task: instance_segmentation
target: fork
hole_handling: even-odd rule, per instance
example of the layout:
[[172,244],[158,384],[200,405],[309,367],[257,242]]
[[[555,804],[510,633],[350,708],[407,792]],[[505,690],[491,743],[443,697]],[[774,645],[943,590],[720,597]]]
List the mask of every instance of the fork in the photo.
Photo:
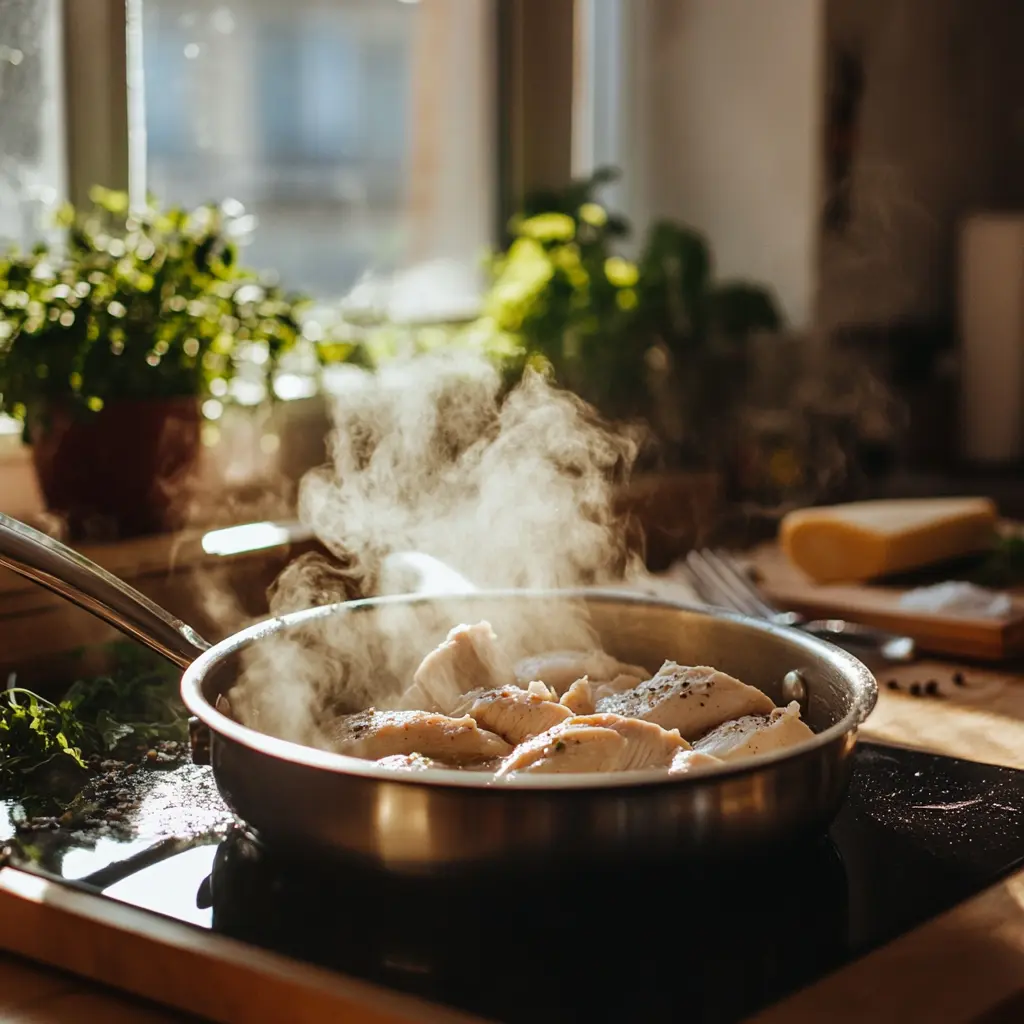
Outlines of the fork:
[[915,644],[912,638],[894,634],[872,627],[839,619],[808,620],[796,612],[778,610],[762,596],[746,572],[733,557],[723,552],[704,549],[690,551],[681,567],[688,581],[701,599],[711,605],[768,621],[784,627],[793,627],[841,646],[848,644],[869,648],[888,662],[903,663],[911,661],[915,656]]

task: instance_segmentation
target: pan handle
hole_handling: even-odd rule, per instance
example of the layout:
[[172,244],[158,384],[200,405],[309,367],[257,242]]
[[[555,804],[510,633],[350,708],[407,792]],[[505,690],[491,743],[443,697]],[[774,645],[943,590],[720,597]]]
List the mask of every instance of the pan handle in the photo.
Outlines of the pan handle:
[[452,596],[476,593],[478,588],[459,573],[436,558],[423,552],[404,551],[392,553],[384,558],[381,570],[379,591],[382,595],[411,594],[438,596]]
[[109,623],[125,634],[140,641],[182,668],[186,667],[211,645],[195,631],[126,583],[64,544],[17,520],[0,513],[0,564],[44,587]]

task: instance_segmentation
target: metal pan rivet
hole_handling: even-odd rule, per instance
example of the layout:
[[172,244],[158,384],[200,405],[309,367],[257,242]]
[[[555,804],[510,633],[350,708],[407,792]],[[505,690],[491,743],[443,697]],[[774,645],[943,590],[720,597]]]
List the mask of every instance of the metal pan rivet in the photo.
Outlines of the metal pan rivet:
[[807,687],[803,674],[798,670],[791,670],[784,677],[782,683],[783,698],[787,702],[794,700],[801,704],[805,703],[807,696]]

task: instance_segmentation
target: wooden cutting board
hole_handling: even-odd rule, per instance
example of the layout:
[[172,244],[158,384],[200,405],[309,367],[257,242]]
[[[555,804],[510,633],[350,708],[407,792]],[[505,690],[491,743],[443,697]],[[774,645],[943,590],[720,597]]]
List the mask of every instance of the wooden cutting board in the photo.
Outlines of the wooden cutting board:
[[987,661],[1004,661],[1024,655],[1024,594],[1015,592],[1015,614],[1004,620],[982,619],[929,614],[903,609],[899,602],[907,588],[874,584],[818,585],[791,564],[777,545],[769,544],[755,550],[751,556],[751,563],[759,577],[766,597],[779,608],[815,618],[842,618],[911,636],[923,652]]

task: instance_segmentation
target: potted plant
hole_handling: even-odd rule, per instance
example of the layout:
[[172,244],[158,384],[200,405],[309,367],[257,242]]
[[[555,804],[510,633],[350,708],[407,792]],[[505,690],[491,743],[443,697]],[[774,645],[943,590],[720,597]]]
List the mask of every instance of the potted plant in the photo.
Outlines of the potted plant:
[[203,400],[224,400],[243,361],[267,376],[299,337],[299,301],[239,266],[236,236],[242,209],[238,203],[162,209],[152,200],[144,209],[129,211],[126,194],[96,187],[87,210],[64,209],[58,218],[66,236],[60,248],[40,245],[28,253],[14,252],[0,262],[0,410],[22,421],[46,505],[66,521],[71,537],[126,537],[179,526],[200,448]]
[[640,421],[649,429],[635,478],[622,494],[623,507],[641,522],[648,546],[648,565],[662,567],[711,527],[734,461],[738,407],[746,378],[748,341],[758,332],[775,333],[783,319],[770,289],[744,281],[720,281],[715,278],[710,243],[697,229],[665,220],[652,223],[635,262],[621,257],[615,247],[631,233],[627,221],[607,210],[596,198],[597,188],[616,177],[613,169],[604,169],[560,192],[532,195],[510,225],[510,244],[491,261],[492,282],[477,329],[501,335],[503,344],[490,347],[515,354],[512,363],[542,365],[560,383],[574,390],[612,420]]
[[615,170],[603,169],[561,192],[532,195],[510,225],[511,243],[491,261],[492,281],[480,323],[505,337],[504,350],[517,352],[521,362],[544,365],[556,380],[575,391],[611,419],[643,419],[652,430],[651,463],[670,468],[703,468],[720,464],[723,427],[727,423],[744,378],[746,341],[757,331],[778,331],[783,320],[770,289],[743,281],[716,281],[708,239],[695,229],[663,219],[651,225],[636,262],[621,257],[614,247],[631,233],[628,223],[596,201],[596,189],[615,177]]

